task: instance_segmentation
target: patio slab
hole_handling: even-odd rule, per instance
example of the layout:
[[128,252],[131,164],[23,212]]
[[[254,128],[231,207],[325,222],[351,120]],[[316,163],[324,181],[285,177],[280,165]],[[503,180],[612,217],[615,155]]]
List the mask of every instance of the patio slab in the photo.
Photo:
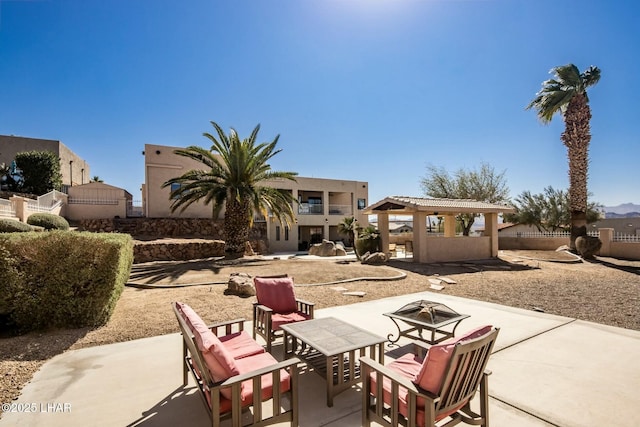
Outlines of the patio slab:
[[[337,317],[383,336],[398,333],[395,325],[382,314],[419,299],[435,300],[471,317],[461,323],[458,332],[489,323],[500,327],[501,331],[488,367],[494,372],[489,379],[491,426],[520,426],[527,427],[612,425],[611,414],[615,415],[615,426],[640,426],[638,385],[640,381],[640,332],[604,326],[546,314],[428,292],[413,294],[315,311],[318,317]],[[182,389],[181,338],[178,334],[162,336],[66,352],[45,363],[14,403],[36,408],[35,412],[12,412],[1,415],[0,426],[142,426],[209,425],[209,419],[192,382],[186,389]],[[300,426],[359,426],[361,422],[361,391],[359,385],[337,395],[332,408],[326,407],[325,386],[321,377],[303,367],[300,378]],[[410,340],[402,337],[398,344],[387,349],[387,362],[407,349]],[[282,346],[275,346],[276,358]]]

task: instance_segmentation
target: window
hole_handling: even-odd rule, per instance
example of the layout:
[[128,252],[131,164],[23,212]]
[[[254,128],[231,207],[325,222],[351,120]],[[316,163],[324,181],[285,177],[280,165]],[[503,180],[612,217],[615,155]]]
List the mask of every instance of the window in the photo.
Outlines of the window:
[[276,241],[280,241],[280,226],[276,226]]
[[289,240],[289,227],[287,226],[285,226],[284,231],[284,240],[287,241]]
[[[170,187],[170,190],[173,194],[173,192],[178,190],[181,188],[181,184],[177,183],[172,183]],[[174,200],[178,199],[177,195],[170,198],[173,200]]]
[[358,199],[357,202],[357,209],[360,210],[364,209],[366,206],[366,199]]

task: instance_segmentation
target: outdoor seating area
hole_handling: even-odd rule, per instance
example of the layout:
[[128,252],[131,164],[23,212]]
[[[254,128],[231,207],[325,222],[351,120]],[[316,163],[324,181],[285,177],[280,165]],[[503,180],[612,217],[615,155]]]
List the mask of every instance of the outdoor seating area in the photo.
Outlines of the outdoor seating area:
[[[265,350],[267,343],[260,337],[255,341],[248,332],[249,322],[233,321],[209,327],[183,304],[172,306],[182,332],[133,341],[69,351],[49,360],[24,389],[19,402],[48,402],[68,404],[69,411],[28,413],[6,412],[0,420],[0,427],[16,425],[116,425],[139,426],[203,425],[294,425],[335,427],[369,425],[396,425],[406,417],[409,425],[428,425],[432,418],[437,424],[467,420],[478,425],[535,427],[609,425],[613,413],[623,426],[640,424],[635,386],[640,378],[640,369],[635,360],[640,351],[640,332],[600,325],[553,315],[428,292],[315,310],[313,320],[291,323],[281,329],[286,339],[273,343],[271,354]],[[453,340],[433,345],[425,355],[424,344],[405,336],[392,346],[385,338],[397,328],[384,312],[420,301],[436,301],[470,317],[464,318]],[[224,380],[213,363],[212,343],[229,353],[227,362],[238,369]],[[354,380],[328,394],[329,384],[337,385],[337,377],[352,370]],[[323,343],[314,321],[332,332]],[[602,394],[603,389],[626,390],[620,394]],[[322,365],[336,369],[329,375],[316,367]],[[438,374],[428,365],[437,358]],[[615,352],[601,350],[615,347]]]

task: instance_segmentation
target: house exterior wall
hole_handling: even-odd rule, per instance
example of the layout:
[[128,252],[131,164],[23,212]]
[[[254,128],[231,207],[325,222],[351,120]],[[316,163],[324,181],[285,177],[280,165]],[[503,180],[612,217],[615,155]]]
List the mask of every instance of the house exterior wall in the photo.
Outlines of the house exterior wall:
[[0,135],[0,163],[10,164],[14,159],[17,153],[27,151],[50,151],[57,155],[60,159],[61,172],[63,185],[68,186],[85,184],[89,182],[90,178],[90,168],[88,163],[78,156],[60,141],[16,136],[10,136]]
[[68,188],[68,200],[65,210],[65,214],[68,219],[75,220],[110,218],[120,217],[125,219],[127,215],[127,206],[132,202],[132,195],[123,189],[106,184],[97,182],[93,182],[82,185],[74,186]]
[[[282,224],[270,217],[263,219],[266,223],[269,244],[271,252],[294,251],[307,248],[313,239],[322,238],[335,240],[339,237],[336,226],[346,217],[354,215],[362,227],[368,225],[368,216],[361,213],[368,203],[368,182],[319,178],[297,177],[296,181],[277,179],[265,183],[277,189],[290,190],[297,203],[293,207],[295,218],[293,224]],[[212,218],[212,206],[199,203],[195,203],[183,211],[171,212],[170,188],[162,188],[162,184],[170,179],[181,175],[189,170],[202,168],[202,163],[174,154],[175,150],[183,147],[146,144],[144,153],[145,159],[145,184],[143,188],[143,204],[147,218],[181,217],[186,218]]]

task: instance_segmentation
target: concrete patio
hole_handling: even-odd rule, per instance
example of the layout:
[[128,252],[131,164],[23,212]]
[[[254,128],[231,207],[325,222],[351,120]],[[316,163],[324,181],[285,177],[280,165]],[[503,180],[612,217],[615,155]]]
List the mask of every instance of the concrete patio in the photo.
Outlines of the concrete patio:
[[[607,326],[546,314],[428,292],[413,294],[315,311],[317,317],[337,317],[383,336],[397,332],[395,325],[381,313],[394,310],[412,301],[423,299],[441,302],[459,312],[472,315],[458,327],[458,333],[483,324],[491,324],[502,328],[488,368],[494,372],[489,379],[491,425],[499,427],[559,426],[576,427],[611,425],[632,427],[640,425],[640,362],[640,332]],[[211,424],[194,386],[182,389],[181,337],[177,334],[156,337],[72,351],[54,357],[39,370],[15,403],[36,411],[3,413],[0,426],[173,426],[178,425],[203,426]],[[300,426],[361,426],[361,394],[358,386],[336,396],[332,409],[326,406],[324,383],[320,376],[303,368],[301,372],[300,405]],[[386,363],[408,348],[409,340],[402,338],[398,347],[387,347]],[[277,358],[282,346],[274,347]]]

